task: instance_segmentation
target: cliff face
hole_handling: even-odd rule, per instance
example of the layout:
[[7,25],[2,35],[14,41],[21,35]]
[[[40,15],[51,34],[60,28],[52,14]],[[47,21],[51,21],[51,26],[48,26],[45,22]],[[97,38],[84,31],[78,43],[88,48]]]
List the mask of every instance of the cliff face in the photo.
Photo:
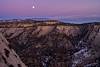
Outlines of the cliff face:
[[100,61],[100,25],[98,24],[91,23],[89,24],[68,24],[58,23],[54,21],[48,21],[50,22],[36,23],[12,23],[7,23],[3,24],[3,22],[0,26],[0,31],[5,37],[12,47],[17,53],[20,57],[23,62],[29,67],[90,67],[95,66],[99,67]]
[[23,63],[19,57],[11,47],[10,49],[9,43],[1,33],[0,34],[0,67],[26,67],[24,63]]

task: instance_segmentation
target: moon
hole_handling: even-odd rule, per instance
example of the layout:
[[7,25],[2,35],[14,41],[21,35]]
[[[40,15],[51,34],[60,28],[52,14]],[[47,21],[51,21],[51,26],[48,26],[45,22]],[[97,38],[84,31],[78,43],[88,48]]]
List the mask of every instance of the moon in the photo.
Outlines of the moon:
[[35,7],[36,6],[31,7],[34,9]]

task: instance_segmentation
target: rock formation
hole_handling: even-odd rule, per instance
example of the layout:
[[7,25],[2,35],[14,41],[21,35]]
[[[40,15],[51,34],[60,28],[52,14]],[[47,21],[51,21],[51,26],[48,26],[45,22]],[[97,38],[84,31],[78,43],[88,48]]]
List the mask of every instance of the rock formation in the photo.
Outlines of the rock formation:
[[9,44],[16,52],[20,57],[23,62],[29,67],[99,67],[100,65],[100,23],[95,23],[77,24],[64,23],[57,21],[52,20],[44,21],[40,21],[28,20],[24,20],[22,21],[10,22],[6,22],[0,23],[0,31],[9,43]]
[[0,67],[26,67],[24,63],[21,61],[19,57],[15,52],[9,45],[9,43],[1,33],[0,34]]

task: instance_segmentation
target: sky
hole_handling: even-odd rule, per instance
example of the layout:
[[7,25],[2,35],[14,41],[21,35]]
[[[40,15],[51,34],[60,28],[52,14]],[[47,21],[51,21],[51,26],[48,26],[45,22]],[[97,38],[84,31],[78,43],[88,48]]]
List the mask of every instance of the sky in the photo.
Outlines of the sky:
[[[55,16],[59,17],[57,16],[72,17],[77,17],[75,16],[82,17],[88,17],[86,16],[91,17],[100,17],[100,0],[0,0],[0,17],[15,16],[13,17],[21,16],[25,17],[23,16],[48,16],[57,17]],[[35,8],[33,9],[32,7],[34,6]]]

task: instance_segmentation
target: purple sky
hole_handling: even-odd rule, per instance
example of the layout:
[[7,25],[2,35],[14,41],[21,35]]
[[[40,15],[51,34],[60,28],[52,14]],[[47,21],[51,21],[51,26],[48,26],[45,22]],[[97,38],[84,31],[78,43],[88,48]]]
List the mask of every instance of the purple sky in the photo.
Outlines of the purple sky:
[[[93,16],[97,17],[99,16],[100,18],[100,0],[0,0],[0,16],[6,16],[4,17],[9,16],[64,16],[73,17],[78,16],[82,17],[91,16],[89,17]],[[32,8],[33,4],[35,7],[35,9]]]

